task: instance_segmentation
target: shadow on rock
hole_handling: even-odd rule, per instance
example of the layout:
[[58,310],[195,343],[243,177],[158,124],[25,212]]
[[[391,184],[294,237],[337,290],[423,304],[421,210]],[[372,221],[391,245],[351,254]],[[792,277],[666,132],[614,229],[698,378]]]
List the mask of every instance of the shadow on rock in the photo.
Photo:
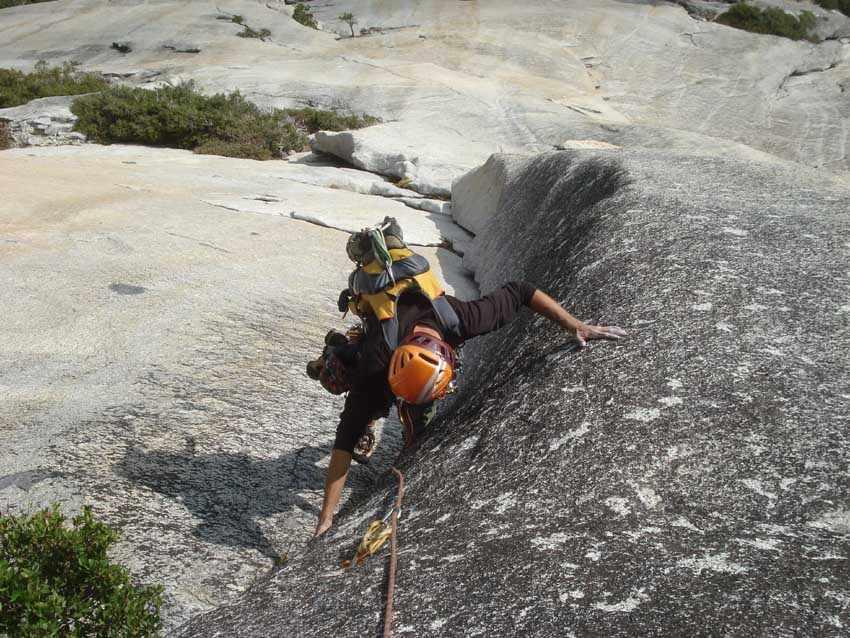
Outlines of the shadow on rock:
[[[195,454],[194,442],[190,439],[184,452],[146,451],[131,447],[115,468],[116,473],[181,503],[193,516],[202,519],[193,531],[194,535],[205,542],[254,549],[273,559],[279,558],[279,553],[265,535],[257,521],[278,513],[290,512],[295,508],[314,518],[320,509],[303,496],[304,492],[315,491],[319,500],[324,482],[324,470],[315,464],[329,453],[326,448],[306,446],[272,459],[261,459],[238,453]],[[298,517],[294,516],[285,523],[299,525]]]

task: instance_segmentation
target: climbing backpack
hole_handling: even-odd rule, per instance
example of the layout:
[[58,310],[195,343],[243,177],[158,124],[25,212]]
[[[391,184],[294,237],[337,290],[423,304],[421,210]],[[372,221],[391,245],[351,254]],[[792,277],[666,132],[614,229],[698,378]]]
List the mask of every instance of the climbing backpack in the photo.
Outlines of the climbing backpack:
[[399,325],[397,315],[397,301],[404,293],[413,292],[421,294],[430,301],[441,328],[444,338],[461,339],[459,318],[445,297],[444,290],[426,258],[410,250],[404,242],[402,231],[395,218],[386,217],[382,223],[372,228],[367,228],[350,236],[346,247],[349,258],[356,263],[356,267],[349,277],[347,290],[342,291],[339,302],[340,311],[350,310],[361,318],[372,314],[379,320],[385,341],[391,352],[399,345]]

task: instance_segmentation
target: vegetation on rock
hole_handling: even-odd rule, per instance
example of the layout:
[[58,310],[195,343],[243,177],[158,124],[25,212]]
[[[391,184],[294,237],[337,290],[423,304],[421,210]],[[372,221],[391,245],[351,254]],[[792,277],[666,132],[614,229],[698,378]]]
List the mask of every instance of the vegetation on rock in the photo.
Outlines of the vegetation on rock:
[[160,628],[159,612],[162,588],[158,586],[136,586],[131,583],[128,570],[107,560],[107,550],[118,538],[117,532],[94,519],[89,507],[73,519],[70,527],[65,526],[66,518],[56,508],[24,516],[0,515],[0,632],[13,636],[154,636]]
[[302,3],[296,4],[292,17],[295,21],[307,27],[314,29],[318,29],[318,23],[308,6]]
[[814,2],[823,8],[829,10],[837,10],[845,15],[850,16],[850,0],[814,0]]
[[261,160],[279,158],[291,151],[301,151],[307,147],[307,133],[319,130],[342,130],[361,127],[376,123],[378,119],[368,116],[344,115],[330,111],[306,108],[262,110],[238,92],[206,96],[196,91],[191,82],[174,87],[169,86],[151,90],[127,87],[113,87],[101,93],[77,98],[70,109],[79,118],[75,128],[93,141],[105,143],[129,143],[187,149],[200,153]]
[[717,17],[716,22],[729,26],[755,33],[775,35],[796,40],[815,38],[809,33],[816,23],[816,18],[811,11],[802,11],[799,18],[778,8],[771,7],[763,9],[750,5],[745,2],[739,2]]
[[217,16],[218,20],[228,21],[243,27],[242,31],[236,34],[237,36],[245,38],[254,38],[264,40],[272,35],[269,29],[265,28],[258,30],[255,29],[246,24],[243,16],[238,14],[234,14],[232,15],[221,15]]
[[351,31],[351,37],[355,37],[354,26],[358,22],[354,15],[350,12],[346,12],[338,15],[338,20],[347,24]]
[[191,83],[178,86],[167,86],[151,90],[127,87],[115,87],[101,93],[80,98],[74,101],[70,110],[79,118],[75,128],[94,141],[106,143],[132,143],[194,150],[198,152],[264,160],[271,159],[291,150],[302,150],[307,138],[278,112],[264,112],[237,92],[227,95],[206,96],[197,92]]
[[10,129],[9,123],[4,121],[0,121],[0,150],[4,150],[13,147],[13,141]]
[[380,119],[367,115],[345,115],[337,112],[306,107],[301,109],[284,109],[285,113],[292,118],[296,125],[310,133],[314,133],[320,130],[331,131],[338,131],[362,128],[379,123]]
[[243,38],[255,38],[263,40],[266,38],[271,36],[271,32],[269,29],[265,28],[258,30],[252,28],[247,25],[243,25],[243,30],[236,35]]
[[2,9],[16,6],[37,3],[46,2],[52,0],[0,0],[0,9]]
[[75,64],[67,62],[60,67],[50,68],[46,61],[39,61],[31,74],[12,69],[0,69],[0,108],[17,106],[38,98],[53,96],[76,95],[103,90],[110,85],[98,74],[80,72]]
[[112,49],[117,51],[123,54],[129,53],[132,51],[132,47],[128,43],[113,42],[111,46]]

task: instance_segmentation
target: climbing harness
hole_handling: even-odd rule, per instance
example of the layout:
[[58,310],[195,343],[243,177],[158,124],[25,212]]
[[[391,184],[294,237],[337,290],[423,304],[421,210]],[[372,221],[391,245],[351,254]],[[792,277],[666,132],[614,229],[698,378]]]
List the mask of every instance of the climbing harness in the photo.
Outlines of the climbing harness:
[[376,448],[377,440],[374,422],[372,420],[367,426],[364,432],[359,438],[354,448],[352,455],[353,460],[361,464],[368,465],[370,462],[370,458]]

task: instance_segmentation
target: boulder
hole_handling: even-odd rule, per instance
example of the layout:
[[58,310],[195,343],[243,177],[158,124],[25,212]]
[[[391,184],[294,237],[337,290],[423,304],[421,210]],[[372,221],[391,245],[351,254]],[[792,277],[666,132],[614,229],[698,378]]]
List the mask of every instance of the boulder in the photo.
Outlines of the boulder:
[[[850,375],[844,345],[850,338],[847,273],[850,193],[847,185],[795,166],[695,155],[623,150],[551,152],[511,166],[508,157],[491,161],[502,166],[501,197],[474,239],[479,257],[476,275],[484,292],[510,279],[526,279],[547,290],[581,318],[627,327],[630,337],[577,352],[562,330],[528,313],[499,332],[466,345],[462,386],[422,444],[399,461],[406,480],[394,605],[396,631],[413,635],[633,636],[714,634],[765,635],[781,627],[790,634],[841,636],[848,628],[850,517],[846,499],[850,469],[850,429],[845,407]],[[385,561],[375,557],[359,568],[343,571],[339,561],[350,556],[370,520],[385,511],[395,496],[395,479],[385,477],[370,496],[348,505],[335,530],[232,604],[194,619],[177,634],[184,637],[294,635],[372,635],[379,632],[385,599]]]
[[358,168],[393,178],[418,193],[446,198],[450,196],[452,181],[485,159],[489,153],[488,147],[480,144],[470,144],[460,150],[456,134],[436,129],[425,133],[400,123],[387,123],[353,131],[335,132],[320,131],[310,140],[313,151],[332,155]]
[[76,96],[62,96],[37,99],[20,106],[0,110],[0,121],[6,121],[15,146],[45,146],[83,143],[87,138],[81,133],[72,130],[77,119],[70,111],[70,106]]

